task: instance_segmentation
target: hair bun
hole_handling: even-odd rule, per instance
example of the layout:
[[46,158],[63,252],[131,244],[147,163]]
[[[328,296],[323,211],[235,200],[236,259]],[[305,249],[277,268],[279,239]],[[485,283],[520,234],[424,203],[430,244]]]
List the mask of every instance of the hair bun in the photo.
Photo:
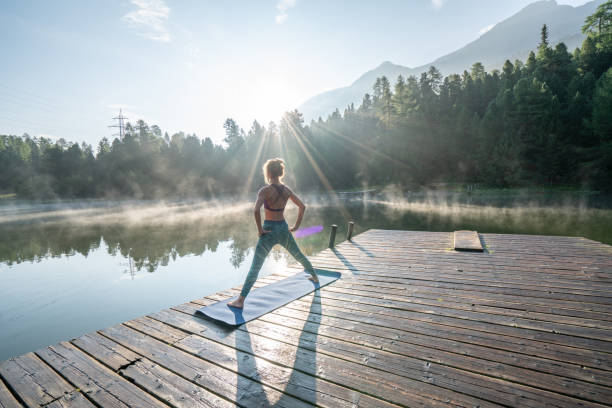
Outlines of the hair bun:
[[277,178],[281,179],[284,174],[284,161],[281,157],[267,160],[263,167],[264,176],[267,182],[269,182],[271,178]]

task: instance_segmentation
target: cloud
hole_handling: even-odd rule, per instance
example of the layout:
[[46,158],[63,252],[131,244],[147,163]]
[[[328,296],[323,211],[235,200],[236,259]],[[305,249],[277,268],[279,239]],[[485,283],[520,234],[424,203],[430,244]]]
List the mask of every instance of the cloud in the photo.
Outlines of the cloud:
[[276,6],[277,13],[275,19],[276,23],[278,24],[282,24],[288,17],[287,11],[291,8],[295,6],[297,0],[279,0]]
[[139,35],[150,40],[162,42],[171,42],[171,37],[165,25],[165,23],[168,18],[171,9],[165,4],[163,0],[130,0],[132,4],[138,7],[136,10],[130,12],[123,16],[123,20],[129,24],[139,29]]
[[431,0],[431,2],[434,8],[439,9],[442,7],[444,0]]
[[486,33],[492,29],[495,25],[496,24],[491,24],[483,28],[479,31],[479,35],[482,35]]

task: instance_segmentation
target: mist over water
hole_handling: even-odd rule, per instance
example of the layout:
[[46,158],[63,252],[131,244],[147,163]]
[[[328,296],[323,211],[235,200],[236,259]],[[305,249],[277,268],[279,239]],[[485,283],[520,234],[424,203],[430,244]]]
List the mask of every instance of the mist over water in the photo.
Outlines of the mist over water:
[[[79,201],[46,203],[0,202],[0,361],[13,356],[216,292],[242,283],[250,265],[257,236],[250,201],[238,200],[159,202],[161,201]],[[346,193],[338,196],[304,196],[307,209],[301,228],[323,225],[324,231],[297,240],[304,253],[311,256],[327,247],[330,224],[338,224],[337,243],[345,238],[347,221],[355,221],[356,234],[371,228],[438,231],[469,229],[485,233],[503,233],[582,236],[612,245],[612,211],[606,197],[575,194],[466,194],[435,192],[403,193],[385,191],[372,194]],[[266,260],[260,276],[282,269],[292,262],[283,249],[277,247]],[[297,209],[289,204],[285,216],[291,226],[297,215]]]

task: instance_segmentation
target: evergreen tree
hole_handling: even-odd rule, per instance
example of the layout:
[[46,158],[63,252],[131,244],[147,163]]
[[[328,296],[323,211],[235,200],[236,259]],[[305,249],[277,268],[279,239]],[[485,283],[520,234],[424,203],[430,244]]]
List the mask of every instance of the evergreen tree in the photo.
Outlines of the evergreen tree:
[[608,0],[585,23],[586,38],[581,48],[570,54],[564,44],[550,45],[547,26],[543,27],[537,53],[531,52],[526,62],[507,60],[500,71],[487,72],[482,64],[475,62],[469,71],[444,77],[432,66],[419,77],[398,77],[392,87],[387,77],[376,78],[372,95],[366,94],[357,110],[353,104],[306,125],[299,111],[287,112],[278,126],[272,121],[265,127],[254,121],[247,133],[231,118],[224,122],[224,145],[214,144],[211,138],[178,132],[170,136],[158,127],[141,121],[126,124],[124,139],[102,139],[94,149],[88,145],[28,136],[0,136],[0,191],[16,192],[23,198],[92,197],[110,196],[144,198],[192,196],[209,197],[255,191],[264,181],[256,170],[266,158],[282,156],[291,167],[289,183],[301,189],[322,191],[327,188],[347,188],[365,184],[395,183],[410,188],[439,181],[474,182],[498,186],[545,185],[590,185],[598,189],[612,189],[612,52],[609,40],[611,6]]

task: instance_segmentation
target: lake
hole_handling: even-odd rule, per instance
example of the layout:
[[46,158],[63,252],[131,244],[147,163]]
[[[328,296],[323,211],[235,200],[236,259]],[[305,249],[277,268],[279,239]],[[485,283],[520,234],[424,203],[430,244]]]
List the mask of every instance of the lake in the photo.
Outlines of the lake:
[[[257,238],[250,203],[237,200],[165,202],[124,201],[120,202],[98,201],[33,204],[4,200],[0,205],[0,361],[32,350],[210,294],[242,283],[250,265]],[[302,227],[324,225],[323,232],[296,240],[308,256],[326,248],[331,224],[339,224],[337,243],[345,239],[347,222],[353,219],[357,233],[373,228],[439,231],[470,229],[481,232],[581,236],[612,245],[612,211],[605,196],[572,193],[538,194],[531,193],[493,194],[414,193],[401,195],[383,194],[368,196],[357,194],[342,194],[333,199],[312,196],[304,198],[308,206]],[[281,248],[272,251],[261,272],[262,276],[281,270],[291,261]],[[290,226],[298,211],[288,207],[287,216]]]

